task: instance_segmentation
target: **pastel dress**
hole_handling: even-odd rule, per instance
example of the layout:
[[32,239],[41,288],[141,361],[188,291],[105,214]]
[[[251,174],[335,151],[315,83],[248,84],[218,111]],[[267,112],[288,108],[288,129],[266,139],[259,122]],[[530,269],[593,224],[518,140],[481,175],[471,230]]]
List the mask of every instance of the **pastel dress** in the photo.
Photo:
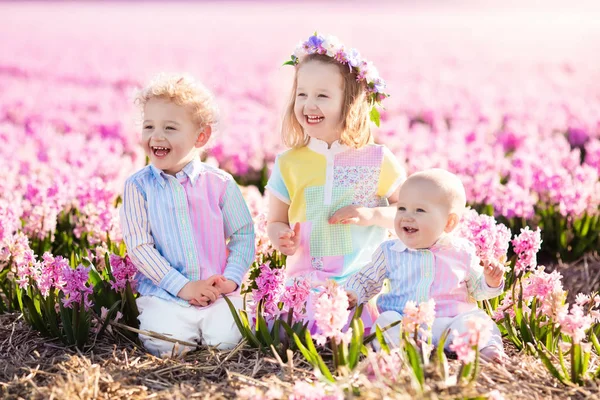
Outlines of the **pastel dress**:
[[368,263],[373,252],[387,237],[387,230],[378,226],[360,226],[353,224],[331,224],[327,221],[338,210],[350,204],[370,208],[390,205],[388,199],[398,188],[406,176],[404,169],[390,151],[383,145],[369,144],[359,149],[351,148],[336,141],[329,148],[326,142],[312,138],[307,146],[288,150],[278,156],[266,188],[278,199],[289,205],[288,217],[291,228],[299,222],[301,239],[298,249],[294,255],[287,258],[286,268],[289,277],[310,279],[314,284],[330,279],[342,283]]

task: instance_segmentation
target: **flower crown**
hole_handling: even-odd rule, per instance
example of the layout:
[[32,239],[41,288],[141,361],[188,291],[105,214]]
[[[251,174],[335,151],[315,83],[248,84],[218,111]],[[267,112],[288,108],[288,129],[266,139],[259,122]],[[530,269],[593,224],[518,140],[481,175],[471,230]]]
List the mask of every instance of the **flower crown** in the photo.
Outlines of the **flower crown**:
[[380,123],[380,114],[376,106],[381,106],[381,101],[389,96],[384,90],[386,85],[384,80],[379,75],[379,73],[371,61],[362,58],[357,50],[353,48],[347,50],[337,37],[329,35],[325,36],[320,35],[315,32],[307,41],[299,43],[290,60],[284,63],[284,65],[297,65],[301,57],[312,54],[321,54],[333,58],[340,63],[349,67],[350,71],[356,73],[358,82],[364,81],[366,86],[368,100],[372,107],[370,114],[371,119],[378,127]]

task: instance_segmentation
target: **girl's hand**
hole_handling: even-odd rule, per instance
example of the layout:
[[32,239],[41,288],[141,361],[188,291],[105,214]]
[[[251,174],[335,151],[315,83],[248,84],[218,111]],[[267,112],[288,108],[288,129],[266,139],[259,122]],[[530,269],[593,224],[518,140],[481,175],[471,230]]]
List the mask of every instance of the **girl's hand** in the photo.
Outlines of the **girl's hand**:
[[372,225],[372,221],[374,213],[373,209],[354,205],[349,205],[342,208],[338,210],[330,217],[328,222],[331,224],[353,224],[363,226],[368,226]]
[[488,286],[492,288],[495,288],[500,286],[503,280],[504,274],[505,268],[504,270],[504,265],[497,261],[483,261],[484,275],[485,279]]
[[279,248],[282,253],[288,256],[294,255],[298,248],[300,243],[300,224],[296,223],[293,230],[288,228],[280,231],[278,236],[279,244]]

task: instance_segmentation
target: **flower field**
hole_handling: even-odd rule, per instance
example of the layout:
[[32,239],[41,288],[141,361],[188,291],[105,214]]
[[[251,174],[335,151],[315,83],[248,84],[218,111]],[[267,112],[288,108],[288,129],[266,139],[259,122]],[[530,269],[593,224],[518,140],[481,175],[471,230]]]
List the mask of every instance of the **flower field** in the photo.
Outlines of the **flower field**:
[[[600,238],[600,28],[596,22],[599,9],[586,3],[579,11],[553,6],[515,10],[509,6],[487,9],[455,5],[381,4],[377,6],[279,2],[194,2],[141,4],[135,1],[102,3],[0,3],[0,163],[0,318],[11,323],[0,330],[0,358],[9,365],[0,374],[0,397],[126,398],[190,396],[210,388],[215,397],[265,398],[424,397],[530,398],[536,387],[518,372],[545,381],[540,397],[581,398],[598,394],[600,315],[600,285],[595,274],[588,277],[584,293],[575,293],[554,269],[595,271]],[[276,154],[282,150],[279,127],[292,84],[293,68],[282,66],[298,43],[315,30],[334,34],[374,62],[388,87],[376,140],[387,145],[410,173],[429,167],[447,168],[462,178],[471,208],[459,232],[474,242],[480,254],[505,259],[507,266],[506,293],[481,306],[492,315],[502,331],[511,361],[504,367],[482,365],[469,337],[453,344],[451,357],[428,347],[415,327],[428,322],[427,304],[412,305],[413,325],[406,323],[401,349],[387,349],[383,332],[364,332],[357,319],[348,329],[341,323],[307,330],[301,323],[308,290],[299,283],[292,291],[282,292],[284,259],[271,248],[266,233],[264,186]],[[134,90],[159,71],[185,71],[197,76],[215,93],[222,118],[205,160],[235,176],[255,218],[257,258],[246,287],[256,301],[239,314],[238,324],[246,343],[222,357],[204,348],[180,361],[158,361],[137,348],[134,268],[121,241],[118,212],[124,179],[146,163],[138,143],[140,114],[133,102]],[[324,321],[346,321],[349,316],[325,312],[348,307],[337,287],[328,287],[317,301]],[[122,373],[134,355],[149,363],[156,384]],[[34,346],[31,337],[44,338],[44,352]],[[34,352],[46,375],[35,372]],[[65,362],[59,367],[48,361],[49,354]],[[377,341],[383,350],[375,354],[370,347]],[[218,387],[225,377],[234,389]],[[202,370],[204,364],[216,364],[212,370]],[[87,374],[97,374],[100,384]]]

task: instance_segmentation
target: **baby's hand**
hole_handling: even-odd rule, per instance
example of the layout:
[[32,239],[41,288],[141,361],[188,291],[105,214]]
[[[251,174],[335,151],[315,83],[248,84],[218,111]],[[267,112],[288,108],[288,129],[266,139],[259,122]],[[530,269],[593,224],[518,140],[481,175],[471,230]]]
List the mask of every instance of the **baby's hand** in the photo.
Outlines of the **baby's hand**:
[[349,303],[349,309],[356,307],[358,299],[356,293],[355,293],[351,291],[347,291],[347,295]]
[[499,287],[503,281],[504,273],[505,269],[503,264],[498,261],[494,260],[494,261],[483,261],[484,274],[485,280],[489,287],[494,288]]
[[342,208],[338,210],[330,217],[328,222],[331,224],[354,224],[363,226],[367,226],[371,225],[371,221],[373,217],[373,209],[354,205],[349,205]]
[[279,242],[278,245],[280,252],[288,256],[294,255],[298,248],[300,243],[300,224],[296,223],[293,230],[288,228],[280,231],[278,237]]

